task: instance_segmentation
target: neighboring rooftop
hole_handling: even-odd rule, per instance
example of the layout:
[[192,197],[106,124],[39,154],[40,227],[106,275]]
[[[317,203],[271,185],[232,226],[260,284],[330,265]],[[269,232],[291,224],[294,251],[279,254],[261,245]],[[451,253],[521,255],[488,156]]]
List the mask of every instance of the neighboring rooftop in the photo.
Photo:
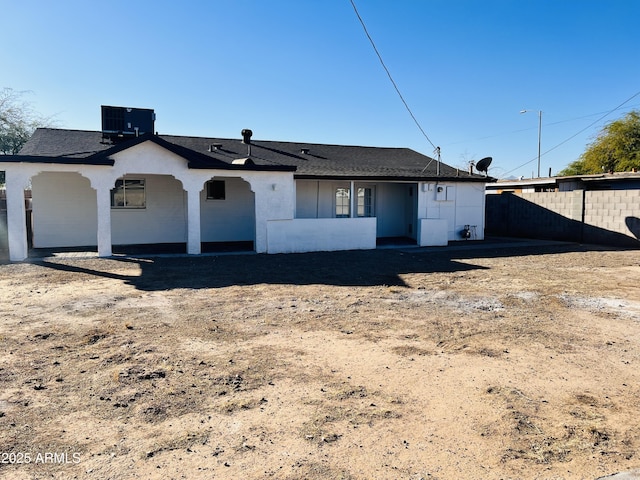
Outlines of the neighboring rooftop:
[[[89,131],[41,128],[36,131],[17,156],[0,158],[0,162],[34,162],[95,164],[104,165],[113,163],[109,156],[143,141],[151,140],[186,158],[191,168],[237,168],[263,170],[295,170],[295,178],[331,178],[403,180],[447,180],[488,182],[494,179],[454,168],[408,148],[392,148],[253,140],[245,144],[242,139],[212,138],[146,134],[136,138],[114,143],[104,139],[101,131]],[[253,161],[238,165],[238,160],[249,158]]]
[[495,183],[487,184],[486,188],[488,192],[515,191],[569,191],[579,189],[625,188],[629,185],[633,185],[636,189],[640,183],[640,172],[619,172],[595,174],[549,177],[544,177],[524,179],[508,180],[497,180]]

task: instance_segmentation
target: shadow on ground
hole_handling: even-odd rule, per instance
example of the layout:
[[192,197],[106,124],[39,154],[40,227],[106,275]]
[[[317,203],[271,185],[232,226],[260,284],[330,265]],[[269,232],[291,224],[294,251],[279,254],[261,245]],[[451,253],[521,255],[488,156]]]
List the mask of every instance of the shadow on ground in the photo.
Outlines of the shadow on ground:
[[[340,286],[406,286],[402,274],[468,271],[487,268],[462,261],[475,258],[488,258],[547,254],[594,250],[616,250],[611,248],[571,244],[524,247],[497,245],[491,248],[478,244],[461,248],[350,251],[342,252],[321,252],[301,254],[268,255],[185,256],[139,258],[133,257],[82,260],[78,259],[48,259],[36,260],[31,263],[54,269],[121,280],[142,291],[158,291],[179,288],[218,288],[236,285],[278,284],[306,285],[321,284]],[[135,275],[122,275],[123,267],[131,262],[139,267],[139,273]]]

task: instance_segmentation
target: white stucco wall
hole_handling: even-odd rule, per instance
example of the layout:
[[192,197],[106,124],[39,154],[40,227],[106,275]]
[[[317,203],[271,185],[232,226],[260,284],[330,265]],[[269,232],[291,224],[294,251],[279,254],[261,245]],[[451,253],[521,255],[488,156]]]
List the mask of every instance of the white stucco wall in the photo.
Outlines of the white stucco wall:
[[459,239],[459,232],[463,229],[465,225],[475,226],[475,239],[484,239],[485,213],[485,205],[484,184],[462,184],[458,190],[456,208],[456,219],[453,235]]
[[294,218],[295,204],[295,186],[292,172],[248,172],[241,177],[249,182],[255,197],[255,203],[256,227],[254,248],[257,253],[267,253],[267,222],[273,220],[289,220]]
[[97,223],[96,192],[91,187],[89,179],[83,177],[78,173],[50,172],[44,172],[32,177],[33,213],[32,221],[33,231],[33,247],[38,248],[67,247],[76,246],[97,246]]
[[224,200],[206,199],[206,189],[202,190],[200,195],[201,201],[201,237],[203,242],[246,241],[253,241],[255,236],[255,206],[254,195],[249,184],[240,178],[216,176],[214,180],[221,180],[225,182],[225,192],[226,196]]
[[[460,234],[465,225],[475,226],[476,240],[484,239],[485,213],[485,204],[484,183],[445,182],[439,183],[422,183],[419,189],[419,203],[420,207],[418,213],[419,218],[447,220],[447,236],[449,241],[463,240]],[[438,187],[442,188],[442,191],[438,192]]]
[[446,219],[420,219],[419,221],[417,245],[422,246],[444,246],[448,245],[448,223]]
[[139,174],[129,174],[124,178],[131,179],[144,179],[145,185],[146,207],[141,209],[111,208],[111,229],[113,245],[145,244],[164,243],[179,243],[186,242],[186,214],[185,193],[180,182],[171,176],[163,175]]
[[268,222],[268,253],[297,253],[317,251],[329,251],[367,249],[376,249],[376,218],[326,218],[324,219],[297,219]]
[[[89,246],[97,244],[97,208],[96,191],[91,186],[89,179],[74,172],[44,172],[32,177],[34,247],[39,248]],[[111,209],[111,242],[115,245],[160,243],[178,243],[186,241],[186,214],[185,193],[180,182],[169,175],[130,174],[124,178],[141,179],[145,181],[146,207],[141,209]]]

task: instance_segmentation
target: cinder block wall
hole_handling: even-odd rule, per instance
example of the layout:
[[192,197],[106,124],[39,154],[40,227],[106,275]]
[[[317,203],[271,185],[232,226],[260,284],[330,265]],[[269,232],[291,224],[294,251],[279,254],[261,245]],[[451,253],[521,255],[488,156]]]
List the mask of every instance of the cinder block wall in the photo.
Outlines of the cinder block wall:
[[[640,245],[638,241],[640,237],[640,190],[585,191],[585,234],[593,243],[634,244]],[[623,238],[618,239],[618,242],[610,242],[615,239],[615,234],[620,234],[631,239],[630,243],[622,242]]]
[[486,234],[495,235],[574,241],[578,242],[640,247],[640,190],[627,190],[585,191],[524,193],[520,194],[508,193],[497,195],[487,195],[486,208]]

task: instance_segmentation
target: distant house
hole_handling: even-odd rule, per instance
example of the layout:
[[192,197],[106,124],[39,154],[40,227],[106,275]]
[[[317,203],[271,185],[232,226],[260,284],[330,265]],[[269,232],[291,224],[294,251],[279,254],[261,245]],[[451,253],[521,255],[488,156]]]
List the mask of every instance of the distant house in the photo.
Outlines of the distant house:
[[231,139],[154,135],[152,111],[103,107],[103,131],[38,129],[18,155],[0,157],[0,170],[6,170],[8,239],[11,260],[20,261],[28,257],[27,225],[23,195],[28,186],[32,191],[32,247],[37,248],[85,247],[97,249],[99,256],[111,256],[115,246],[161,244],[181,245],[184,252],[194,255],[219,244],[242,244],[259,253],[278,253],[375,248],[382,239],[399,237],[417,245],[446,245],[448,241],[468,238],[470,230],[480,240],[484,234],[484,189],[487,178],[456,169],[407,148],[383,148],[253,140],[251,131],[243,130],[241,138]]

